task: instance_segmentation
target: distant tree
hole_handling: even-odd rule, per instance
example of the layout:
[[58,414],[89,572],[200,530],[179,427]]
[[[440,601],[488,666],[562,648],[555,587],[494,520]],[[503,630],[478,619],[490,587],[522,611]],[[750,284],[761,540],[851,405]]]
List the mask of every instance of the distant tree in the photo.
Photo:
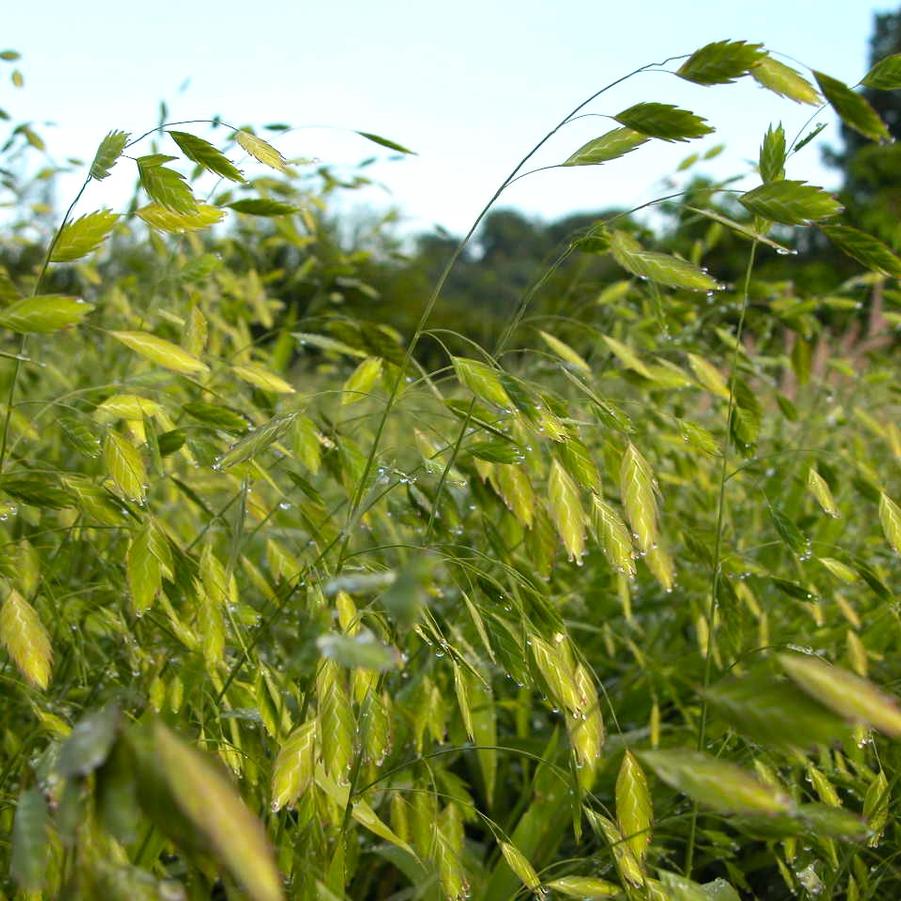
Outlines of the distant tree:
[[[826,151],[826,161],[843,170],[844,180],[841,196],[849,211],[850,218],[865,230],[896,246],[901,244],[901,143],[901,92],[864,89],[862,93],[886,123],[895,142],[890,144],[877,144],[845,126],[842,127],[843,151]],[[869,65],[887,56],[901,52],[901,9],[894,12],[876,14],[870,44]]]

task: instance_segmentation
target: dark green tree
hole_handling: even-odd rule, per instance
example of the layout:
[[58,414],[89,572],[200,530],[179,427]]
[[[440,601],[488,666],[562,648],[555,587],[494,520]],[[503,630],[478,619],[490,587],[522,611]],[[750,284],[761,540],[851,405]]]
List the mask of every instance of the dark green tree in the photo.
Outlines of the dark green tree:
[[[827,151],[826,160],[843,171],[844,181],[841,196],[853,222],[863,229],[894,246],[901,244],[901,145],[897,142],[901,134],[901,92],[865,88],[862,93],[887,125],[895,142],[888,144],[876,144],[846,126],[842,126],[843,151]],[[869,64],[901,51],[901,9],[876,15],[870,43]]]

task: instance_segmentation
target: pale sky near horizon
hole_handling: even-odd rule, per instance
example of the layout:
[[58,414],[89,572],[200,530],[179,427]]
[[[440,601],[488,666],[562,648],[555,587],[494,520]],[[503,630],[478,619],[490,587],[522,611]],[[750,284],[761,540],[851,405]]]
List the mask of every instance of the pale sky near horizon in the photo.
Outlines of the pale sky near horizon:
[[[679,4],[642,0],[627,4],[585,0],[459,0],[448,4],[413,0],[239,3],[228,0],[166,0],[131,6],[106,0],[47,0],[42,4],[14,4],[4,10],[2,44],[23,54],[24,90],[0,84],[0,103],[14,118],[56,123],[40,129],[55,157],[91,158],[101,137],[112,127],[139,133],[155,125],[159,100],[167,100],[171,119],[219,116],[241,126],[278,122],[374,131],[417,150],[418,156],[378,164],[365,171],[386,185],[354,198],[355,205],[398,206],[407,230],[425,230],[437,224],[461,233],[519,158],[570,109],[595,90],[638,66],[726,38],[757,41],[852,84],[863,77],[874,13],[898,9],[894,3],[865,0],[758,0],[754,3],[702,0]],[[662,193],[660,179],[689,154],[725,141],[727,150],[702,169],[716,178],[746,171],[770,122],[782,120],[791,137],[813,112],[760,89],[752,80],[707,89],[661,73],[638,75],[594,103],[590,110],[611,115],[642,99],[676,103],[707,117],[718,133],[690,144],[652,144],[606,166],[543,172],[514,185],[500,203],[549,220],[573,212],[638,204]],[[306,127],[272,139],[285,154],[349,165],[381,150],[348,132]],[[533,162],[538,165],[560,162],[587,140],[614,126],[607,119],[585,118],[561,131]],[[122,202],[134,178],[130,170],[92,187],[83,211]],[[797,156],[789,175],[835,188],[837,174],[821,166],[819,149],[813,145]],[[815,119],[831,124],[823,136],[837,142],[835,119],[827,112]],[[61,184],[60,204],[78,187],[74,179]]]

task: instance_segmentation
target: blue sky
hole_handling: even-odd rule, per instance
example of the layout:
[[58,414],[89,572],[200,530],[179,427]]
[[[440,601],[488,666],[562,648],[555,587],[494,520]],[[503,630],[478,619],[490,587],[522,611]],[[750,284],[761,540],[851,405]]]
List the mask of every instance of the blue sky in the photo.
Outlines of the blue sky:
[[[355,204],[400,207],[408,229],[425,229],[437,224],[461,232],[524,152],[581,99],[633,68],[725,38],[755,40],[853,84],[864,74],[873,12],[895,9],[894,4],[854,0],[692,0],[688,2],[577,0],[489,0],[345,2],[234,2],[230,0],[157,0],[152,4],[49,0],[41,4],[8,4],[3,13],[3,44],[23,53],[24,90],[0,86],[0,104],[15,117],[56,123],[41,130],[55,156],[91,157],[100,138],[112,127],[140,133],[155,124],[159,99],[168,101],[172,119],[216,115],[236,124],[286,123],[374,131],[414,148],[419,156],[367,169],[387,186],[356,198]],[[812,111],[774,97],[751,82],[713,88],[698,87],[664,74],[644,74],[614,90],[591,108],[610,115],[640,100],[677,103],[709,118],[718,134],[692,144],[650,145],[607,166],[553,171],[525,179],[510,190],[503,202],[544,217],[646,201],[663,192],[659,179],[688,154],[724,141],[728,148],[705,169],[719,177],[746,170],[770,121],[781,119],[792,135]],[[277,140],[285,155],[305,155],[347,166],[376,149],[349,133],[306,127]],[[542,152],[537,164],[558,162],[611,124],[591,117],[562,131]],[[131,183],[130,171],[92,188],[84,208],[121,203]],[[790,175],[834,187],[836,175],[821,166],[817,147],[800,154]],[[837,134],[833,116],[820,116],[831,125],[824,135]],[[73,188],[62,184],[60,202]]]

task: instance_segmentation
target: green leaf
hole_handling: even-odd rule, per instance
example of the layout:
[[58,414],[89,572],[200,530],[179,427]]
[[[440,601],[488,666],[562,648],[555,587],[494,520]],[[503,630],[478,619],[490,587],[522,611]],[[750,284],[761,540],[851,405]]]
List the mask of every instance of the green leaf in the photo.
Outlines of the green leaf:
[[244,888],[252,901],[281,901],[283,897],[281,878],[275,863],[265,831],[255,816],[248,810],[235,788],[207,756],[184,743],[161,722],[155,722],[153,729],[154,740],[161,770],[180,811],[206,841],[222,864]]
[[368,670],[382,672],[398,669],[402,664],[400,652],[396,648],[380,643],[369,630],[361,629],[356,635],[348,635],[331,633],[319,637],[316,642],[321,654],[347,668]]
[[70,262],[85,256],[99,246],[114,227],[120,217],[106,209],[83,216],[65,225],[53,248],[50,260],[54,262]]
[[628,749],[624,755],[617,779],[615,792],[617,821],[621,833],[638,861],[642,861],[651,842],[651,828],[653,817],[653,811],[651,798],[646,777],[634,755]]
[[177,234],[207,228],[221,221],[224,216],[224,211],[218,207],[202,203],[197,204],[195,209],[188,212],[177,212],[154,203],[137,210],[137,215],[152,228]]
[[695,83],[705,85],[726,84],[745,74],[766,56],[761,44],[749,44],[744,41],[734,41],[724,40],[708,44],[693,53],[680,67],[676,72],[678,76]]
[[622,156],[632,151],[649,140],[647,136],[627,127],[620,127],[612,130],[603,135],[588,142],[568,158],[562,165],[567,166],[596,165]]
[[541,881],[531,864],[518,848],[510,842],[500,841],[499,846],[503,857],[509,867],[528,889],[536,893],[541,887]]
[[797,253],[792,250],[750,227],[746,224],[737,222],[715,211],[686,205],[686,209],[724,225],[744,238],[762,243],[774,249],[780,254],[787,255]]
[[378,357],[368,357],[361,362],[343,385],[341,401],[341,405],[349,405],[365,399],[369,396],[382,370],[382,360]]
[[901,711],[896,698],[885,693],[867,680],[830,664],[814,656],[797,654],[779,654],[778,660],[787,675],[803,690],[813,698],[850,721],[868,725],[894,738],[901,736]]
[[794,69],[769,56],[764,56],[750,71],[751,75],[764,87],[781,96],[786,97],[796,102],[812,105],[818,105],[821,99],[814,86]]
[[752,213],[774,221],[789,225],[809,224],[810,222],[833,217],[844,209],[837,200],[821,188],[807,184],[801,181],[781,180],[762,185],[738,197],[741,204]]
[[901,89],[901,54],[896,53],[878,61],[861,81],[864,86],[880,90],[896,90]]
[[614,119],[627,127],[650,137],[654,137],[667,141],[685,141],[712,133],[714,129],[706,124],[706,120],[690,112],[672,105],[654,102],[647,102],[634,105],[616,115]]
[[229,448],[229,450],[214,463],[214,469],[224,470],[251,459],[268,448],[286,433],[296,419],[296,414],[289,414],[273,418],[255,431],[249,433]]
[[15,588],[10,588],[0,608],[0,641],[23,676],[32,684],[46,690],[51,678],[53,652],[50,638],[36,610]]
[[100,767],[106,760],[116,739],[120,721],[119,708],[111,704],[80,719],[60,749],[55,768],[64,778],[84,777]]
[[236,141],[248,154],[261,163],[271,168],[284,173],[289,173],[287,162],[280,152],[266,141],[246,131],[239,131],[235,133]]
[[227,432],[240,434],[246,432],[248,428],[248,422],[244,417],[232,409],[218,405],[201,402],[191,402],[183,405],[184,411],[197,420],[213,427]]
[[265,217],[272,217],[291,214],[297,212],[298,208],[292,204],[263,198],[250,198],[232,202],[226,205],[237,212],[249,215]]
[[775,181],[784,178],[784,167],[786,159],[786,143],[784,130],[781,123],[774,129],[771,125],[765,136],[759,155],[759,169],[761,177],[764,183]]
[[479,361],[468,358],[458,357],[452,357],[452,363],[458,380],[480,399],[503,409],[509,409],[513,407],[513,403],[502,384],[499,371],[488,365]]
[[886,494],[882,492],[879,499],[879,516],[883,531],[889,543],[897,553],[901,554],[901,508]]
[[10,870],[12,877],[23,891],[39,893],[43,886],[47,870],[47,859],[49,848],[48,824],[49,816],[47,805],[43,794],[39,788],[33,787],[21,791],[17,800],[13,825]]
[[818,123],[807,135],[795,144],[793,153],[796,153],[812,141],[827,127],[827,123]]
[[724,399],[730,399],[730,392],[727,382],[719,370],[708,361],[699,355],[688,353],[689,364],[696,377],[702,386],[712,393]]
[[568,345],[553,335],[540,329],[539,331],[540,336],[548,346],[557,356],[574,369],[581,372],[586,375],[591,375],[591,369],[587,362],[574,350]]
[[110,131],[100,144],[90,168],[90,177],[97,180],[105,179],[123,152],[128,141],[129,134],[122,131]]
[[552,459],[548,482],[548,510],[569,557],[571,561],[580,562],[585,550],[585,515],[581,505],[579,490],[570,476],[557,459]]
[[773,787],[764,784],[738,766],[700,752],[675,749],[639,752],[638,757],[670,786],[697,801],[723,813],[742,814],[774,814],[791,812],[791,800]]
[[159,536],[155,535],[152,525],[147,521],[135,534],[129,545],[126,557],[126,573],[132,600],[132,606],[135,613],[140,616],[151,606],[162,585],[162,569],[158,555],[154,550],[160,542]]
[[144,503],[147,478],[145,467],[139,451],[125,438],[117,432],[109,431],[104,446],[104,460],[107,472],[118,490],[126,499],[140,503]]
[[704,693],[712,708],[732,726],[745,735],[763,744],[781,748],[799,748],[805,751],[819,746],[827,747],[840,740],[850,737],[850,731],[846,723],[829,709],[810,697],[770,666],[759,666],[740,678],[723,679]]
[[720,878],[708,883],[701,884],[675,873],[664,871],[660,873],[660,882],[663,887],[667,901],[740,901],[740,896],[728,882]]
[[272,807],[275,811],[287,805],[294,805],[299,797],[304,794],[312,782],[315,770],[315,745],[317,724],[315,719],[305,723],[292,732],[281,746],[273,766],[271,783]]
[[869,234],[847,225],[829,225],[820,227],[827,237],[846,254],[872,270],[894,278],[901,278],[901,259],[885,244]]
[[150,333],[141,331],[111,331],[110,334],[119,341],[145,358],[166,368],[181,373],[208,372],[208,367],[203,362],[180,347],[164,339],[159,338]]
[[238,377],[264,391],[280,394],[291,394],[296,392],[291,384],[262,366],[253,364],[232,366],[232,370]]
[[21,333],[50,333],[79,323],[86,315],[92,311],[93,307],[78,298],[59,295],[39,295],[14,302],[0,311],[0,326]]
[[875,141],[891,141],[891,136],[887,126],[865,97],[849,88],[846,84],[823,73],[814,71],[814,75],[823,94],[844,123],[850,128]]
[[201,138],[185,132],[170,130],[169,134],[188,159],[196,163],[208,171],[235,182],[244,182],[244,178],[241,172],[211,143]]
[[670,255],[645,250],[631,235],[618,231],[613,234],[611,244],[611,252],[617,263],[625,269],[638,277],[671,287],[694,291],[714,291],[721,287],[711,276],[689,262]]
[[572,876],[565,876],[547,883],[546,887],[559,894],[569,897],[577,898],[583,901],[621,895],[622,890],[620,886],[594,877]]
[[405,154],[409,154],[416,155],[415,152],[395,142],[375,134],[361,131],[355,132],[362,137],[383,147]]
[[175,158],[157,153],[137,158],[140,184],[152,200],[162,207],[175,213],[194,213],[197,209],[197,202],[193,195],[182,174],[162,164]]

